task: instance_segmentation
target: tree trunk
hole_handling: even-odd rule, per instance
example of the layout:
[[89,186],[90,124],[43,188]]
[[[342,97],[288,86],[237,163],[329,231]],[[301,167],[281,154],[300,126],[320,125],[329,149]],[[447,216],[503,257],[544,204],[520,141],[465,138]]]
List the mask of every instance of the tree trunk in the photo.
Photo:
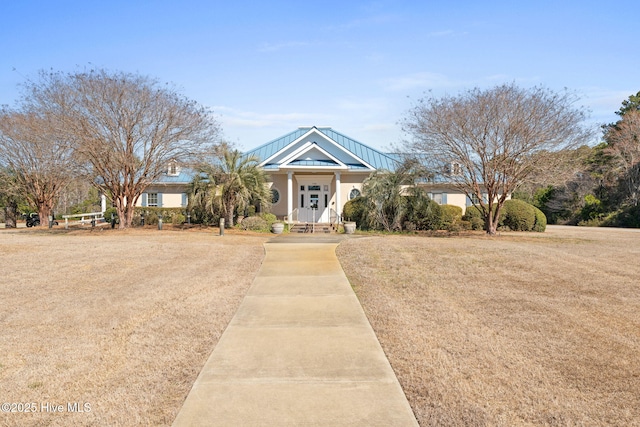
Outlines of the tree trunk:
[[14,200],[10,201],[8,206],[5,207],[5,228],[17,228],[17,204]]
[[225,228],[229,228],[233,227],[233,220],[234,214],[233,216],[234,210],[234,205],[230,202],[226,209]]
[[52,207],[47,204],[48,203],[43,203],[38,206],[38,214],[40,218],[40,225],[46,228],[48,228],[49,224],[49,216],[51,215],[52,211]]

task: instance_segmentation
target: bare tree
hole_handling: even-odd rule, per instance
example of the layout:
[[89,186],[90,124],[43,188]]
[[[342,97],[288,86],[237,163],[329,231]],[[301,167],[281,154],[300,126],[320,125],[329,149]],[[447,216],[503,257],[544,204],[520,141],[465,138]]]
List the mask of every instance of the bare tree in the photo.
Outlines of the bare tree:
[[45,226],[49,224],[49,215],[53,215],[53,208],[60,193],[68,183],[74,172],[74,162],[70,145],[56,133],[50,115],[43,115],[33,111],[14,111],[4,108],[0,114],[0,161],[13,175],[14,192],[23,196],[39,213],[41,224]]
[[587,141],[593,133],[581,126],[587,114],[583,107],[573,107],[577,99],[568,92],[558,93],[542,88],[522,89],[513,84],[506,84],[486,90],[473,89],[456,96],[446,96],[440,99],[432,97],[420,99],[402,122],[403,130],[413,138],[405,144],[409,151],[420,153],[432,169],[443,172],[454,185],[468,196],[484,215],[487,233],[495,235],[502,205],[517,186],[539,174],[543,174],[558,169],[558,163],[566,161],[565,156],[557,155],[560,151],[575,147]]
[[613,162],[617,170],[620,181],[623,185],[625,194],[633,205],[638,205],[640,198],[640,111],[636,109],[629,109],[618,122],[607,127],[605,138],[608,145],[606,153],[612,156]]
[[102,188],[115,204],[120,221],[119,228],[127,228],[131,225],[136,203],[146,188],[166,171],[170,162],[189,163],[213,146],[219,132],[219,127],[208,110],[178,94],[175,90],[148,77],[129,73],[93,70],[74,74],[52,73],[42,73],[38,82],[30,82],[27,86],[28,93],[25,101],[35,109],[42,109],[56,115],[59,128],[72,143],[77,160],[94,176],[94,184]]
[[18,202],[20,199],[20,195],[18,191],[17,181],[14,173],[5,167],[0,166],[0,206],[4,208],[3,215],[4,213],[5,228],[17,228],[18,208]]

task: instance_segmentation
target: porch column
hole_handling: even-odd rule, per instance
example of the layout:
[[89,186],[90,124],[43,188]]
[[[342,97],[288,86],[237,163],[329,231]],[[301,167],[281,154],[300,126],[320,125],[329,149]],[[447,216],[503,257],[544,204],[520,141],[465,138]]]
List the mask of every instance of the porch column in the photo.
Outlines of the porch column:
[[106,196],[103,192],[101,195],[101,213],[104,213],[106,210]]
[[287,222],[290,223],[292,222],[292,218],[293,202],[292,197],[293,191],[293,187],[292,180],[293,172],[288,170],[287,175]]
[[340,190],[341,182],[341,173],[339,172],[335,172],[336,180],[336,212],[339,217],[341,214],[341,188]]

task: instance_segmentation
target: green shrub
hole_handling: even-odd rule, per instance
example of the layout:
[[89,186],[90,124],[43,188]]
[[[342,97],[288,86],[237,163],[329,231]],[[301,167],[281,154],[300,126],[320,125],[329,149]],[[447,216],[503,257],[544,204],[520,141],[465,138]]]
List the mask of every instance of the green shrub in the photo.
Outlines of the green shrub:
[[485,227],[485,221],[482,213],[480,209],[475,206],[468,206],[465,211],[465,213],[462,218],[463,221],[468,221],[472,230],[483,230]]
[[547,224],[547,220],[546,216],[541,210],[536,207],[534,207],[535,213],[535,223],[533,228],[532,231],[539,232],[544,232],[546,229]]
[[509,230],[516,231],[531,231],[534,227],[536,219],[535,208],[531,205],[521,200],[513,199],[505,201],[505,202],[502,208],[499,222],[499,226],[504,227],[508,227]]
[[458,224],[456,224],[462,220],[462,209],[458,206],[445,204],[440,206],[441,208],[441,216],[442,220],[441,223],[441,227],[446,230],[451,230],[458,229]]
[[176,225],[180,225],[184,223],[185,223],[186,219],[184,215],[181,213],[177,213],[179,214],[174,214],[171,219],[172,224]]
[[344,205],[343,210],[343,221],[352,221],[356,222],[357,227],[361,229],[367,229],[368,225],[367,218],[368,208],[366,204],[366,200],[363,196],[359,196],[350,200]]
[[277,217],[274,214],[270,213],[261,213],[260,216],[269,226],[275,222],[277,221]]
[[244,230],[261,231],[268,231],[269,225],[266,220],[258,216],[253,216],[244,219],[240,225]]
[[111,222],[114,217],[117,219],[117,211],[115,207],[111,207],[106,209],[103,215],[106,222]]
[[442,228],[443,222],[443,212],[442,207],[435,202],[426,197],[414,196],[407,196],[407,203],[406,208],[405,221],[414,224],[417,230],[438,230]]
[[145,225],[157,225],[159,220],[159,218],[155,211],[144,216]]

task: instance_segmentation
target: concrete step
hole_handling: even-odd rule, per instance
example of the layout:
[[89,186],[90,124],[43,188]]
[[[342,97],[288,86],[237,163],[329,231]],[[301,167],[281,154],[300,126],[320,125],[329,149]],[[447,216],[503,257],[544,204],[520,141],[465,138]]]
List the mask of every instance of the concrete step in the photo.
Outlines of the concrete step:
[[294,224],[290,230],[291,233],[334,233],[337,231],[331,224],[317,223],[315,225],[311,223],[297,223],[299,224]]

